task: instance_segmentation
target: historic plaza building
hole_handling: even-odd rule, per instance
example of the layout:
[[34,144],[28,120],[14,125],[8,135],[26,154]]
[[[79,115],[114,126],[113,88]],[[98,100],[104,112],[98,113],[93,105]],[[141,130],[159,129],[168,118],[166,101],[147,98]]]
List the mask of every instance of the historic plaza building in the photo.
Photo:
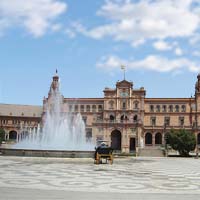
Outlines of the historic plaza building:
[[[175,129],[179,129],[183,128],[191,131],[196,135],[198,144],[200,144],[200,130],[199,126],[200,122],[200,75],[198,75],[195,87],[195,96],[190,98],[145,98],[146,92],[143,87],[135,89],[133,83],[126,80],[118,81],[115,88],[104,88],[104,96],[101,98],[62,98],[62,112],[68,112],[75,114],[80,112],[86,125],[86,137],[91,139],[96,142],[98,140],[107,140],[113,148],[122,152],[128,153],[140,149],[148,147],[157,147],[165,144],[165,134],[173,128]],[[47,108],[51,103],[49,100],[51,95],[51,88],[54,89],[58,87],[59,77],[56,73],[53,79],[47,98],[44,98],[43,102],[43,106],[38,106],[16,105],[0,104],[0,125],[6,132],[6,140],[12,139],[17,141],[21,132],[21,127],[25,127],[28,129],[36,127],[40,124],[42,125],[45,119],[45,115]]]

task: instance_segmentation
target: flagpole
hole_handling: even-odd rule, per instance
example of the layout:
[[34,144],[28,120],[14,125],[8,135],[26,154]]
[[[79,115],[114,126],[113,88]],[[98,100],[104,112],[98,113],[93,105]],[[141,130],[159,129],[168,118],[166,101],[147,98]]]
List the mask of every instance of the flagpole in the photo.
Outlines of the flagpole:
[[124,81],[125,79],[125,71],[126,67],[123,65],[121,65],[121,68],[124,72]]

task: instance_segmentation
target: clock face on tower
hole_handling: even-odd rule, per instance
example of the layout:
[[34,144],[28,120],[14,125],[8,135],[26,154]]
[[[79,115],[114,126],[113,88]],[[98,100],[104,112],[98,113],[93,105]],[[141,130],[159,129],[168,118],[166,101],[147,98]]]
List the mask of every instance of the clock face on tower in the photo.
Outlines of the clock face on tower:
[[120,96],[123,97],[128,97],[129,95],[127,90],[123,90],[121,91],[120,92]]

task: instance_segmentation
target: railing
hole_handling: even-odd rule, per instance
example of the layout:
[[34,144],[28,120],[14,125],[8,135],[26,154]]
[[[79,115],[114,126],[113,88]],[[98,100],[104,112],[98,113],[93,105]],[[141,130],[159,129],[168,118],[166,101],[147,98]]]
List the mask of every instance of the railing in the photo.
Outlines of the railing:
[[126,119],[122,120],[99,120],[99,119],[94,122],[96,123],[104,123],[117,124],[121,123],[120,124],[122,123],[127,124],[137,124],[137,121],[129,120],[124,120]]

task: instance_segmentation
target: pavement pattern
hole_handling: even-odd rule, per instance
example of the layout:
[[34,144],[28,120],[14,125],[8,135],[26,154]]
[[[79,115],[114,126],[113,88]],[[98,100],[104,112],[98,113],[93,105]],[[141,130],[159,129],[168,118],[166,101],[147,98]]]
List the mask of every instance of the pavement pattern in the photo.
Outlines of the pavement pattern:
[[11,190],[12,188],[24,190],[31,190],[59,191],[80,192],[102,193],[147,194],[194,194],[200,194],[200,159],[188,158],[127,158],[115,159],[113,165],[108,164],[94,165],[92,159],[74,159],[52,158],[41,158],[19,157],[6,157],[0,156],[0,188],[7,188]]

